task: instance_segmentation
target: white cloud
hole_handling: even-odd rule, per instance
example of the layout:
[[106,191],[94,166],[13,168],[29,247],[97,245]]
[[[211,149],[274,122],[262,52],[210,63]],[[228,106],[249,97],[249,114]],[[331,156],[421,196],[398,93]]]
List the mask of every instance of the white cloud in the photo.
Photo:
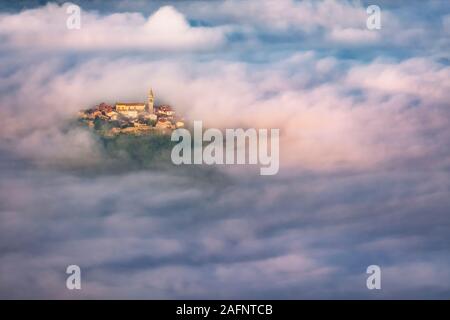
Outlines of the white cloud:
[[312,1],[308,0],[304,1],[285,0],[275,1],[247,1],[232,0],[220,2],[214,5],[204,5],[201,3],[194,3],[187,9],[191,15],[206,18],[211,17],[219,21],[229,21],[236,22],[240,24],[254,24],[261,28],[285,31],[294,29],[301,30],[311,30],[320,27],[330,28],[339,27],[365,27],[366,15],[365,8],[358,4],[347,1],[334,1],[330,0],[320,1]]
[[429,102],[446,103],[450,98],[450,67],[441,65],[424,58],[413,58],[397,63],[377,61],[370,64],[358,66],[350,70],[347,79],[348,86],[363,88],[370,91],[375,90],[379,93],[404,94],[419,96]]

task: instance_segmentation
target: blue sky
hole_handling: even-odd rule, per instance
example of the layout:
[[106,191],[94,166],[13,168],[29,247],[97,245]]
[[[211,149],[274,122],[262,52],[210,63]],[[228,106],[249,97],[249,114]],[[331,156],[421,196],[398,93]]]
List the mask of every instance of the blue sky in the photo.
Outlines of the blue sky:
[[[39,1],[0,1],[0,115],[3,120],[0,132],[0,298],[57,298],[447,298],[450,291],[449,143],[450,59],[450,7],[447,1],[371,1],[381,7],[381,30],[367,30],[365,1],[80,1],[82,24],[81,30],[66,29],[67,3]],[[154,88],[157,103],[168,103],[193,120],[202,120],[209,127],[227,128],[246,127],[280,128],[281,169],[276,177],[260,177],[253,168],[216,168],[220,174],[200,176],[195,172],[148,170],[83,174],[107,160],[93,134],[67,125],[79,110],[105,101],[144,100],[149,87]],[[65,267],[76,263],[84,270],[83,291],[75,293],[65,290]],[[366,290],[366,267],[374,263],[382,266],[382,291]]]

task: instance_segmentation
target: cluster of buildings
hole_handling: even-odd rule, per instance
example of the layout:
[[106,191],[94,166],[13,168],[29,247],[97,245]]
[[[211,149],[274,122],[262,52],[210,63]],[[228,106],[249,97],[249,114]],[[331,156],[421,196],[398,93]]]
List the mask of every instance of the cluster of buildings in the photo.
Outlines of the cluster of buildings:
[[152,89],[149,92],[147,103],[116,103],[114,107],[103,103],[94,108],[79,112],[79,117],[81,121],[85,122],[88,126],[100,131],[105,135],[112,136],[122,133],[133,134],[139,135],[149,133],[154,130],[158,130],[165,131],[174,129],[184,127],[184,121],[176,115],[175,111],[169,105],[154,106],[154,95]]

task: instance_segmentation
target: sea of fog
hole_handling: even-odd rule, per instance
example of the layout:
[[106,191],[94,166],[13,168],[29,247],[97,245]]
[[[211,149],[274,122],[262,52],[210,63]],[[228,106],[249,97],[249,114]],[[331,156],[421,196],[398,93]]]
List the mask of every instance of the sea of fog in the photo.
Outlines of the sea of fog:
[[[381,8],[381,29],[367,30],[367,1],[261,1],[76,1],[81,7],[81,29],[67,29],[68,5],[58,1],[0,1],[0,298],[211,298],[370,298],[446,298],[450,297],[450,41],[450,7],[447,1],[378,1]],[[173,166],[167,156],[171,145],[162,141],[104,140],[75,124],[78,111],[104,103],[145,101],[149,88],[153,88],[156,105],[169,104],[187,121],[203,121],[206,128],[251,128],[280,129],[280,171],[274,176],[260,176],[259,166]],[[66,289],[67,266],[76,264],[81,270],[81,290]],[[367,267],[373,265],[381,267],[381,290],[367,290]]]

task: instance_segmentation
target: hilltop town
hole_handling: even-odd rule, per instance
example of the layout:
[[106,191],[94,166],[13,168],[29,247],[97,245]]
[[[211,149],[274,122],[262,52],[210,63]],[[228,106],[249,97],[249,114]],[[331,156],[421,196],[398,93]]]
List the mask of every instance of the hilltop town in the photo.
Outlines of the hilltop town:
[[115,136],[121,134],[141,135],[150,134],[153,132],[168,133],[177,128],[185,127],[183,119],[177,116],[171,106],[166,105],[154,106],[154,94],[150,88],[147,103],[126,103],[120,102],[116,103],[114,107],[102,102],[96,107],[78,112],[80,121],[104,136]]

